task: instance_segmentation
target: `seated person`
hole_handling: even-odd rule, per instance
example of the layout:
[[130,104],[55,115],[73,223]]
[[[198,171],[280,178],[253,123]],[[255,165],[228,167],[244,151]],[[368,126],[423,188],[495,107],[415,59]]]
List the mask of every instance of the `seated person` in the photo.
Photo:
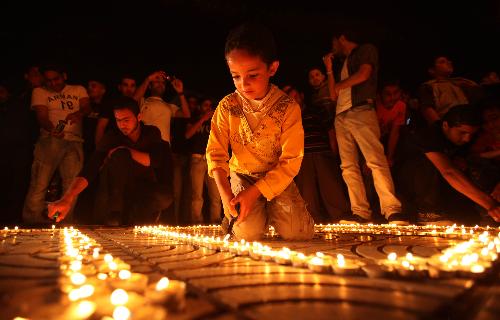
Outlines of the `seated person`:
[[[169,144],[162,141],[160,131],[156,127],[145,125],[140,122],[139,106],[133,98],[123,97],[114,102],[113,111],[119,131],[107,131],[99,142],[91,158],[71,184],[61,199],[48,205],[49,218],[53,218],[58,211],[56,222],[63,220],[73,206],[78,195],[99,175],[101,179],[99,185],[99,196],[107,197],[105,202],[108,207],[105,213],[105,222],[110,225],[117,225],[131,223],[155,223],[159,217],[158,212],[169,207],[172,201],[172,166]],[[137,212],[132,215],[134,208]]]
[[452,107],[444,116],[442,121],[436,122],[433,126],[419,130],[405,138],[398,150],[401,161],[395,168],[395,180],[406,210],[413,209],[417,211],[417,222],[421,224],[433,224],[440,225],[451,224],[457,221],[468,223],[476,223],[471,221],[478,218],[470,215],[471,210],[477,209],[477,205],[483,208],[482,213],[486,213],[496,221],[500,221],[500,209],[499,204],[496,200],[473,183],[453,162],[454,158],[462,148],[469,141],[479,128],[481,121],[476,109],[468,104]]

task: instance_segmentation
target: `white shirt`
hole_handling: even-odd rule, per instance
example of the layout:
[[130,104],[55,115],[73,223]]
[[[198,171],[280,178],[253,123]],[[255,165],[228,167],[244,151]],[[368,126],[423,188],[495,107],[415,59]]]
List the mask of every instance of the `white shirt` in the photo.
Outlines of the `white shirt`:
[[[347,110],[352,107],[351,87],[347,87],[349,88],[341,89],[339,92],[337,102],[336,110],[336,114],[339,114]],[[347,65],[347,60],[349,59],[345,59],[341,72],[341,80],[346,80],[349,76]]]
[[[80,108],[80,99],[88,97],[87,91],[83,86],[75,85],[66,85],[60,92],[55,92],[43,87],[34,88],[32,94],[31,107],[38,106],[46,106],[48,109],[48,113],[49,121],[56,127],[60,119],[61,120],[65,120],[68,114],[78,111]],[[83,141],[82,136],[82,122],[76,123],[67,123],[64,129],[64,139],[70,141]],[[49,132],[41,127],[40,132],[40,136],[48,136]]]
[[144,124],[156,126],[160,131],[162,140],[170,142],[170,126],[171,118],[174,117],[179,107],[173,104],[166,103],[162,98],[153,96],[142,100],[141,107],[142,121]]

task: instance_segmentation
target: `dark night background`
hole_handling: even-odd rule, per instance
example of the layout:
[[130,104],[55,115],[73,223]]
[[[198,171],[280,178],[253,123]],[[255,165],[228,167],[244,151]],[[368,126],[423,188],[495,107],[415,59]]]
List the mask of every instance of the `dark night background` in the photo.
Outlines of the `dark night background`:
[[452,2],[434,1],[351,1],[347,4],[340,1],[310,1],[177,0],[120,2],[103,0],[99,2],[86,1],[3,3],[0,39],[2,43],[0,71],[0,79],[14,87],[22,84],[22,69],[31,63],[58,60],[68,66],[69,83],[83,83],[91,74],[103,78],[110,84],[122,73],[133,73],[139,83],[152,71],[162,69],[184,80],[186,88],[209,94],[218,99],[234,89],[223,56],[224,40],[230,28],[249,18],[259,19],[269,26],[277,39],[281,63],[275,82],[279,84],[286,82],[302,84],[307,66],[321,64],[321,56],[329,50],[331,30],[344,21],[353,21],[359,24],[371,42],[378,46],[380,53],[380,76],[385,77],[399,77],[405,87],[412,88],[427,79],[425,64],[430,55],[439,52],[447,53],[455,64],[455,74],[478,81],[483,73],[491,70],[500,72],[500,1],[456,1]]

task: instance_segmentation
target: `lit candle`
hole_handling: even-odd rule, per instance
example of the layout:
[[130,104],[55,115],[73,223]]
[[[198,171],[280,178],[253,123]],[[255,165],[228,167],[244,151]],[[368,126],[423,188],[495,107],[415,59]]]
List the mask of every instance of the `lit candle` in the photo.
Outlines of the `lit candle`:
[[342,254],[337,254],[337,260],[332,263],[332,267],[334,271],[335,274],[342,275],[358,275],[360,272],[362,263],[360,262],[349,259],[350,260],[346,260]]
[[153,284],[148,287],[145,294],[146,298],[153,303],[166,305],[169,310],[178,311],[184,309],[185,305],[185,294],[186,286],[185,282],[175,280],[171,280],[166,277],[164,277],[159,280],[157,284]]
[[328,273],[332,271],[331,263],[331,259],[320,252],[317,252],[315,256],[309,259],[308,264],[308,268],[313,271],[316,272],[324,273]]

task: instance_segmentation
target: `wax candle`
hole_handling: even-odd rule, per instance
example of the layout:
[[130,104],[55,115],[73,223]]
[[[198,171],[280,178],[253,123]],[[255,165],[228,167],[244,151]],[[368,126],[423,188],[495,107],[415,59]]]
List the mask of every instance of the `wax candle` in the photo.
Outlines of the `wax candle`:
[[178,311],[184,309],[185,305],[185,296],[186,286],[185,282],[174,280],[169,279],[166,277],[164,277],[158,281],[158,283],[150,285],[147,289],[145,294],[146,298],[153,303],[166,305],[169,310]]

